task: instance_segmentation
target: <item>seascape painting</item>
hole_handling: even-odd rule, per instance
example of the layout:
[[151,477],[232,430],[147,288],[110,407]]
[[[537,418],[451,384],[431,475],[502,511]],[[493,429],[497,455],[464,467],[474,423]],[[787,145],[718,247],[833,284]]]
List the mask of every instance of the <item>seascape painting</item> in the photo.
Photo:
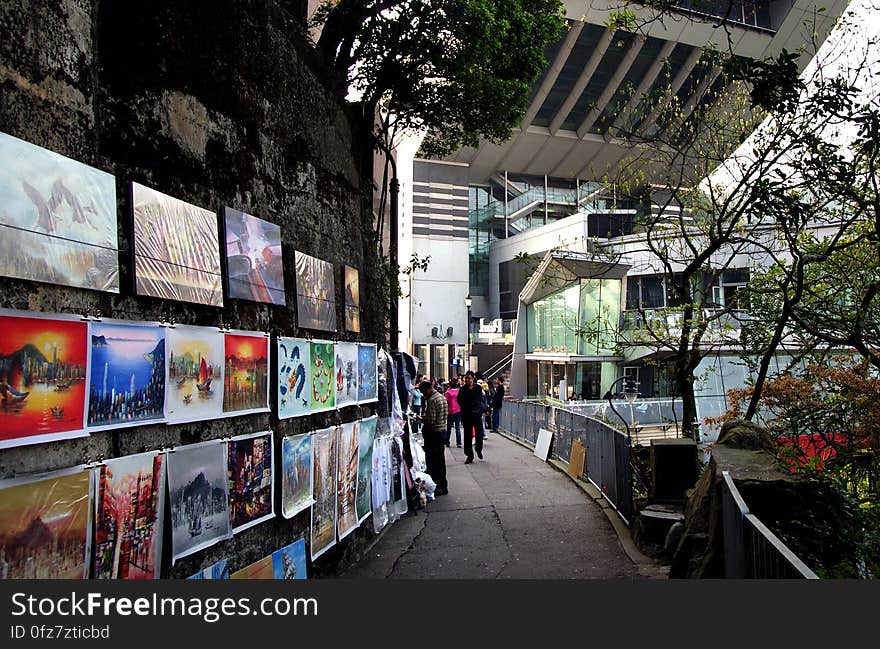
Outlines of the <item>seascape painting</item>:
[[0,338],[0,448],[85,436],[84,427],[88,346],[87,339],[87,323],[77,319],[58,319],[0,314],[0,327],[4,333]]
[[345,329],[356,333],[360,332],[360,312],[359,289],[359,270],[346,265],[344,268],[344,296],[345,318]]
[[378,417],[374,416],[360,421],[358,436],[358,452],[357,489],[356,504],[358,523],[363,522],[371,512],[371,495],[373,456],[373,450]]
[[169,423],[179,423],[217,418],[222,416],[224,380],[223,376],[225,347],[223,334],[215,328],[178,325],[168,329],[166,347],[167,359],[166,368],[165,413]]
[[230,577],[228,563],[228,559],[222,559],[189,577],[187,579],[191,580],[214,579],[229,579]]
[[358,403],[378,401],[377,345],[373,344],[366,344],[362,343],[358,345]]
[[310,356],[311,412],[317,412],[334,409],[335,405],[336,384],[335,371],[335,344],[327,341],[311,342]]
[[198,207],[136,183],[132,183],[135,264],[134,270],[137,295],[222,307],[223,299],[217,216],[214,212]]
[[311,412],[311,343],[307,340],[291,338],[277,337],[277,351],[278,419],[284,419],[307,414]]
[[278,580],[307,579],[306,568],[306,559],[305,540],[301,538],[296,541],[272,553],[271,557],[272,559],[274,578]]
[[229,298],[241,299],[278,305],[286,305],[285,297],[280,226],[225,206],[224,211],[228,293]]
[[296,250],[295,257],[297,304],[297,323],[300,328],[304,328],[335,332],[337,328],[336,323],[336,311],[334,269],[332,264],[300,252]]
[[314,503],[313,490],[313,466],[312,435],[307,433],[299,435],[284,437],[282,441],[281,483],[282,487],[282,514],[288,520]]
[[113,175],[6,134],[0,132],[0,275],[61,285],[119,293],[119,284],[116,185]]
[[337,532],[339,541],[344,538],[358,527],[359,521],[356,509],[356,498],[358,482],[359,448],[359,421],[343,423],[339,430],[337,473],[336,483],[337,493]]
[[340,342],[335,344],[336,402],[336,407],[358,403],[358,381],[359,377],[358,366],[358,343],[344,343]]
[[223,408],[223,412],[229,414],[240,414],[256,412],[265,412],[269,410],[268,395],[269,338],[262,334],[250,335],[243,333],[224,333],[225,354]]
[[228,442],[227,467],[230,520],[233,533],[242,531],[274,516],[273,503],[273,469],[272,436],[271,431],[254,435],[235,437]]
[[336,543],[336,499],[337,447],[338,439],[337,428],[333,427],[320,430],[313,434],[314,470],[314,487],[315,503],[311,509],[311,560],[315,559]]
[[164,421],[165,381],[165,344],[166,328],[156,325],[126,323],[92,322],[89,329],[91,349],[88,412],[87,426],[93,430],[109,427],[114,429]]

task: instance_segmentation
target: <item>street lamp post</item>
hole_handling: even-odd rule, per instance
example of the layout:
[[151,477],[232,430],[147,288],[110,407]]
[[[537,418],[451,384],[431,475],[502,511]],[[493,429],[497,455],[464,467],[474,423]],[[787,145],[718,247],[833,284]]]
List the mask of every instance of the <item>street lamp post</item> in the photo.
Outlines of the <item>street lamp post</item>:
[[[611,408],[625,425],[628,437],[631,436],[631,422],[634,428],[634,420],[632,407],[638,395],[638,383],[629,379],[625,376],[621,376],[613,382],[605,394],[603,398],[607,400]],[[614,406],[612,399],[614,389],[621,381],[625,381],[623,394],[630,407],[630,422],[627,422]]]
[[472,299],[469,293],[465,296],[465,305],[467,309],[466,336],[467,334],[466,345],[466,359],[465,366],[467,370],[470,370],[470,331],[471,313]]

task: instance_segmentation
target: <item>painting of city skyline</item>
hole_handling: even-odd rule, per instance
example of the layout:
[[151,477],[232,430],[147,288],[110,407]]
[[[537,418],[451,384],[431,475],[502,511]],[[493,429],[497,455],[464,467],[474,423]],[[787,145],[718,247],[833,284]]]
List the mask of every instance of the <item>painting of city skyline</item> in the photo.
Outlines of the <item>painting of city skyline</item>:
[[87,424],[90,429],[98,429],[103,427],[120,428],[164,421],[165,381],[165,328],[157,325],[142,325],[127,323],[93,322],[90,327],[91,361]]
[[336,484],[337,492],[337,532],[339,541],[344,538],[358,527],[359,523],[356,507],[356,498],[358,482],[359,448],[359,421],[343,423],[339,430],[338,455]]
[[308,414],[311,410],[311,343],[306,340],[291,338],[277,337],[277,352],[278,418],[283,419]]
[[179,325],[168,330],[166,345],[167,361],[166,365],[165,414],[169,423],[180,423],[222,417],[224,379],[223,375],[225,346],[223,333],[214,328]]
[[335,373],[335,344],[327,341],[311,342],[310,358],[311,406],[311,412],[318,412],[333,409],[335,405],[336,382]]
[[300,579],[307,579],[306,566],[306,561],[305,540],[301,538],[271,554],[274,578],[279,580]]
[[219,579],[230,579],[228,560],[224,558],[205,568],[187,578],[188,580]]
[[171,525],[172,561],[176,560],[208,547],[231,536],[227,474],[226,445],[218,440],[179,447],[168,455],[168,483]]
[[224,337],[225,351],[223,413],[265,412],[269,410],[268,395],[269,338],[261,334],[254,335],[225,333]]
[[282,514],[288,520],[314,503],[313,490],[313,470],[312,435],[307,433],[302,435],[284,437],[282,441],[281,483],[282,487]]
[[132,183],[135,265],[134,266],[136,295],[223,307],[223,300],[217,215],[213,212],[196,206],[136,183]]
[[357,269],[346,265],[344,268],[344,288],[345,324],[346,330],[358,333],[360,329],[359,272]]
[[273,503],[273,471],[272,436],[271,431],[254,435],[234,438],[228,442],[227,467],[230,518],[233,534],[242,531],[274,516]]
[[337,428],[333,427],[316,431],[313,436],[314,472],[314,491],[315,503],[311,509],[311,557],[313,561],[336,543],[336,504],[337,440]]
[[0,482],[0,565],[5,579],[83,579],[88,577],[88,559],[90,548],[91,475],[89,471],[76,470],[59,472],[32,482],[9,480]]
[[161,568],[162,518],[165,498],[164,453],[151,452],[108,460],[99,468],[97,485],[93,572],[93,579],[158,579]]
[[340,343],[335,343],[336,406],[340,407],[358,402],[358,356],[359,352],[357,343]]
[[0,338],[0,448],[83,436],[87,434],[84,429],[88,343],[87,338],[87,323],[77,319],[57,319],[12,315],[0,315],[0,326],[4,333]]
[[299,327],[333,332],[337,331],[336,318],[335,283],[333,265],[296,250],[295,257],[297,301],[297,323]]
[[373,451],[377,422],[378,417],[374,416],[360,421],[358,436],[358,472],[356,504],[358,523],[363,522],[371,512],[371,494]]
[[378,401],[377,351],[376,344],[368,344],[360,343],[358,347],[358,400],[360,403]]
[[228,294],[230,298],[234,298],[279,305],[286,305],[284,282],[280,226],[226,206],[224,209]]
[[113,175],[9,135],[0,132],[0,262],[0,275],[61,285],[119,293],[119,284],[116,187]]

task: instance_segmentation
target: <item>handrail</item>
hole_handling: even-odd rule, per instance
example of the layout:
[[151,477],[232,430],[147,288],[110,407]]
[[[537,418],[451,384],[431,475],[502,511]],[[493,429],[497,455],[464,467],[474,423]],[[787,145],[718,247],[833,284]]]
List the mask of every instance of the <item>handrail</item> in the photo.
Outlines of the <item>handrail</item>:
[[483,374],[485,379],[488,380],[492,379],[496,374],[500,373],[507,364],[512,361],[513,353],[511,352],[510,354],[504,357],[491,367]]

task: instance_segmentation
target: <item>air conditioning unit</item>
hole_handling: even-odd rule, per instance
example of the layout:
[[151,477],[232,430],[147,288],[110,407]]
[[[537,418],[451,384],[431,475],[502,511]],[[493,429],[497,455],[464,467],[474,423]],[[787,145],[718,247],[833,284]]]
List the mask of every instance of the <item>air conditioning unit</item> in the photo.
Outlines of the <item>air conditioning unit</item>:
[[448,338],[452,337],[453,333],[453,327],[448,327],[446,331],[446,337]]
[[431,337],[436,338],[438,337],[439,330],[438,327],[432,327],[431,330]]

